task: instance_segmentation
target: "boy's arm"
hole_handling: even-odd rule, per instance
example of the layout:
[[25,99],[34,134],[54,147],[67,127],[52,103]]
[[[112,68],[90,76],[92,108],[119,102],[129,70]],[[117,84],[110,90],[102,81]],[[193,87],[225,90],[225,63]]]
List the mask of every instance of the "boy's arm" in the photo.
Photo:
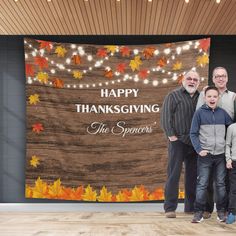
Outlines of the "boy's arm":
[[226,140],[226,147],[225,151],[226,161],[228,161],[232,159],[231,155],[232,141],[232,131],[231,127],[228,127],[227,131]]
[[192,120],[190,132],[190,138],[192,143],[195,150],[198,154],[203,150],[201,147],[199,137],[200,123],[200,119],[199,112],[195,112]]

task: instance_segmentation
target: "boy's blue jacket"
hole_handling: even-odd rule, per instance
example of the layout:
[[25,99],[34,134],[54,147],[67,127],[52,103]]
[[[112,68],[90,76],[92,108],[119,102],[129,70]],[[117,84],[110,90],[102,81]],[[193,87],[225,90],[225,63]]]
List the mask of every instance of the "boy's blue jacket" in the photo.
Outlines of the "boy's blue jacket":
[[195,112],[193,118],[190,131],[190,138],[194,148],[197,153],[203,150],[208,150],[211,154],[216,155],[221,154],[225,152],[225,141],[226,127],[233,123],[231,118],[226,111],[219,107],[216,107],[213,111],[208,105],[204,104]]

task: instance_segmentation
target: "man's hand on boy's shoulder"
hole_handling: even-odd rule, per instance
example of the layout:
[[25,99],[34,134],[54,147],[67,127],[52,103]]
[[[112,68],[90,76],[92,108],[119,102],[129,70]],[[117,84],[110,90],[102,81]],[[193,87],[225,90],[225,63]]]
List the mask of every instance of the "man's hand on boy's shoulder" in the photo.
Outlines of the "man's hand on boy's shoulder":
[[209,151],[207,150],[203,150],[199,152],[199,155],[202,157],[204,157],[208,155]]

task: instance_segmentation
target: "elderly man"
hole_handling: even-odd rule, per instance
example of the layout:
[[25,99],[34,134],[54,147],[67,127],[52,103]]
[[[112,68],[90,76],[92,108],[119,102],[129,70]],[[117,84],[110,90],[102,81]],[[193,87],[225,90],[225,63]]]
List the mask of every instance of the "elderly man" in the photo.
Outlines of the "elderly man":
[[[220,93],[220,97],[218,102],[218,106],[224,109],[235,122],[236,115],[235,117],[236,101],[236,95],[234,92],[230,91],[227,88],[228,76],[227,70],[223,67],[215,67],[213,71],[212,79],[214,84],[218,89]],[[208,199],[205,212],[204,213],[202,218],[207,219],[211,217],[211,213],[212,213],[214,209],[213,190],[213,184],[212,175],[209,182],[208,191]],[[199,97],[196,109],[200,108],[204,103],[204,91],[202,91],[199,96]],[[229,191],[229,185],[227,180],[226,183],[227,191]]]
[[197,155],[192,146],[189,134],[193,115],[195,110],[199,95],[198,88],[200,81],[200,75],[195,71],[189,71],[184,76],[181,87],[176,89],[168,94],[165,99],[163,104],[161,116],[161,125],[169,141],[168,150],[168,158],[167,179],[165,189],[165,196],[164,209],[167,218],[175,218],[177,213],[175,213],[178,203],[179,181],[182,169],[183,161],[185,165],[185,206],[184,211],[191,214],[194,210],[194,205],[196,189],[197,167]]

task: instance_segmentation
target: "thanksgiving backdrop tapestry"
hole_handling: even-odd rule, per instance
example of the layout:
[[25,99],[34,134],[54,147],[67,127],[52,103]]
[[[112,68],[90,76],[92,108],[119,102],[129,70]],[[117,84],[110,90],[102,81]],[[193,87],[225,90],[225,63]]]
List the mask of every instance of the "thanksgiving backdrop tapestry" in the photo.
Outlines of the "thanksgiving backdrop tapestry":
[[[25,59],[27,118],[26,190],[25,194],[27,198],[40,198],[108,202],[148,201],[157,200],[164,200],[163,191],[166,178],[167,160],[167,140],[160,126],[160,114],[163,101],[168,92],[180,86],[184,74],[189,70],[197,70],[201,77],[200,89],[207,84],[208,73],[210,38],[190,41],[152,45],[79,45],[68,43],[51,42],[25,38]],[[184,198],[183,185],[183,180],[181,180],[179,197]]]

